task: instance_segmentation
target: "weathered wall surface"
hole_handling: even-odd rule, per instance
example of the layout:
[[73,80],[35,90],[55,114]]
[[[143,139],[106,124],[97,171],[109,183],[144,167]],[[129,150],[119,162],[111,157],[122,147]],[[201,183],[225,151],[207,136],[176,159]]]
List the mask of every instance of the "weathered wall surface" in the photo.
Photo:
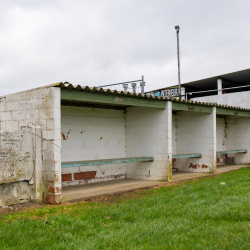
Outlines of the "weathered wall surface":
[[250,108],[250,92],[248,91],[246,92],[229,93],[227,94],[215,95],[211,96],[203,97],[192,98],[193,101],[206,102],[210,102],[220,104],[226,104],[230,106],[239,106],[243,108]]
[[172,154],[177,154],[177,125],[176,118],[176,114],[173,114],[172,117],[172,139],[173,137],[172,144]]
[[216,137],[217,147],[217,151],[226,151],[227,145],[227,139],[226,122],[226,118],[221,117],[217,117],[216,120]]
[[212,114],[201,113],[195,112],[178,112],[176,115],[176,137],[177,141],[176,146],[176,154],[202,154],[202,158],[180,158],[176,160],[176,166],[179,170],[183,171],[194,172],[213,172],[216,167],[216,122],[215,109]]
[[[216,120],[216,138],[217,146],[216,144],[217,150],[218,151],[226,151],[227,149],[227,129],[226,118],[221,117],[217,117]],[[228,158],[226,154],[218,154],[217,157],[217,165],[222,165],[228,163],[229,158]]]
[[[121,158],[125,158],[125,115],[123,110],[102,109],[98,109],[83,107],[76,107],[62,106],[61,110],[62,128],[61,136],[62,142],[62,162],[66,162],[86,160]],[[125,178],[125,168],[124,164],[109,164],[111,165],[90,166],[86,166],[74,168],[62,168],[62,175],[63,185],[68,185],[90,183],[117,178]]]
[[33,146],[32,135],[21,131],[15,132],[0,132],[0,170],[1,168],[0,177],[0,183],[6,183],[19,181],[24,180],[30,180],[32,176],[33,170]]
[[242,164],[249,164],[250,162],[250,125],[249,127],[250,122],[250,118],[244,117],[238,117],[228,116],[226,119],[227,126],[226,130],[227,134],[227,141],[226,150],[231,150],[246,149],[249,151],[246,153],[228,154],[229,160],[232,158],[231,163]]
[[17,131],[15,132],[0,132],[0,206],[8,205],[16,203],[20,203],[29,201],[34,197],[33,192],[33,185],[28,183],[33,179],[34,169],[33,138],[32,134],[21,131]]
[[171,157],[172,151],[172,115],[171,102],[168,102],[165,110],[162,110],[150,108],[137,108],[135,107],[127,108],[126,115],[126,157],[154,157],[154,162],[148,162],[130,163],[126,165],[127,173],[127,178],[154,180],[171,180],[172,174],[172,161]]
[[1,193],[0,200],[0,206],[5,206],[15,204],[24,203],[29,202],[32,198],[33,197],[32,192],[32,186],[34,185],[30,185],[29,181],[20,181],[18,182],[8,183],[4,184],[0,184],[0,195]]
[[24,126],[38,126],[42,129],[43,145],[42,149],[43,161],[43,173],[45,201],[52,203],[59,203],[61,198],[61,141],[60,134],[61,130],[60,111],[60,88],[55,88],[52,87],[48,88],[41,88],[9,95],[5,97],[1,98],[1,118],[0,116],[1,124],[1,131],[15,131],[19,130]]

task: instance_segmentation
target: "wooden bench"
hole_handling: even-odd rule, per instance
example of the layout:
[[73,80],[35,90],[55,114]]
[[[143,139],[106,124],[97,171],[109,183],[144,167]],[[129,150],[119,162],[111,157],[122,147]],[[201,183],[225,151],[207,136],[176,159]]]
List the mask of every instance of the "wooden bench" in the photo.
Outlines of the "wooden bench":
[[[247,150],[245,149],[239,149],[237,150],[233,150],[221,151],[217,151],[216,154],[219,155],[223,155],[221,154],[225,155],[225,159],[222,161],[226,164],[233,164],[234,162],[234,158],[228,157],[227,154],[243,153],[247,153]],[[221,162],[220,161],[220,159],[217,159],[217,163]]]
[[[172,155],[173,160],[174,159],[181,158],[201,158],[202,156],[202,154],[175,154],[177,155]],[[178,169],[174,167],[171,168],[174,169],[177,171]]]
[[245,149],[238,149],[240,150],[235,150],[221,151],[217,151],[216,154],[225,154],[240,153],[247,153],[247,150]]
[[202,154],[179,154],[175,155],[172,155],[172,158],[201,158],[202,156]]
[[155,158],[151,157],[135,157],[133,158],[120,158],[108,159],[90,160],[82,161],[66,162],[62,162],[61,165],[62,168],[78,167],[85,166],[105,165],[112,164],[126,163],[139,162],[153,162]]

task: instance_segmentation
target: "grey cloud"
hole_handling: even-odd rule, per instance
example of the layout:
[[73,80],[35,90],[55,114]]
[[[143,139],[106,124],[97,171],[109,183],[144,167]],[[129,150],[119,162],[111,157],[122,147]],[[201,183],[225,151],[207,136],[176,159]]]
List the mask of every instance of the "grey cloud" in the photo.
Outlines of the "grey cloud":
[[182,82],[189,81],[238,70],[249,68],[249,45],[250,36],[247,32],[249,21],[248,11],[250,4],[247,0],[237,2],[229,0],[208,1],[192,0],[188,1],[144,0],[123,0],[119,1],[109,0],[85,1],[76,0],[72,1],[21,1],[1,1],[0,6],[0,31],[2,35],[0,42],[0,96],[5,94],[40,86],[60,81],[69,81],[73,83],[93,86],[137,79],[144,75],[147,83],[147,90],[177,84],[176,34],[174,28],[177,24],[181,26],[180,35]]

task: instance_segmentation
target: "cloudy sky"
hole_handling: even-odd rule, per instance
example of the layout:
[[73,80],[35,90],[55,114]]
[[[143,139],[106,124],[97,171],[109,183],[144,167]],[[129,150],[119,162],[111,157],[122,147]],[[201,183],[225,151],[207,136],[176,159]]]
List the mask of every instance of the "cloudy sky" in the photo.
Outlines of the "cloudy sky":
[[154,89],[178,84],[177,71],[176,38],[175,25],[180,25],[181,71],[181,79],[182,83],[240,70],[250,68],[250,16],[249,12],[250,4],[249,0],[151,0],[50,0],[0,0],[0,96],[11,93],[63,81],[67,81],[73,84],[96,86],[140,79],[143,74],[146,82],[146,90]]

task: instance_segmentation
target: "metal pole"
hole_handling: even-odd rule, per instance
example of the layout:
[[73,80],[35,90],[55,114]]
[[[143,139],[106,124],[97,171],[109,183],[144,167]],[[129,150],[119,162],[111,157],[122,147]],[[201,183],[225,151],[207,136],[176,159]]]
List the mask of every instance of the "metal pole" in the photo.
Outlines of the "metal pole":
[[177,37],[177,51],[178,67],[178,76],[179,92],[179,100],[181,100],[181,89],[180,74],[180,67],[179,52],[179,32],[180,28],[179,26],[175,26]]
[[141,89],[141,94],[144,94],[144,76],[142,76]]

